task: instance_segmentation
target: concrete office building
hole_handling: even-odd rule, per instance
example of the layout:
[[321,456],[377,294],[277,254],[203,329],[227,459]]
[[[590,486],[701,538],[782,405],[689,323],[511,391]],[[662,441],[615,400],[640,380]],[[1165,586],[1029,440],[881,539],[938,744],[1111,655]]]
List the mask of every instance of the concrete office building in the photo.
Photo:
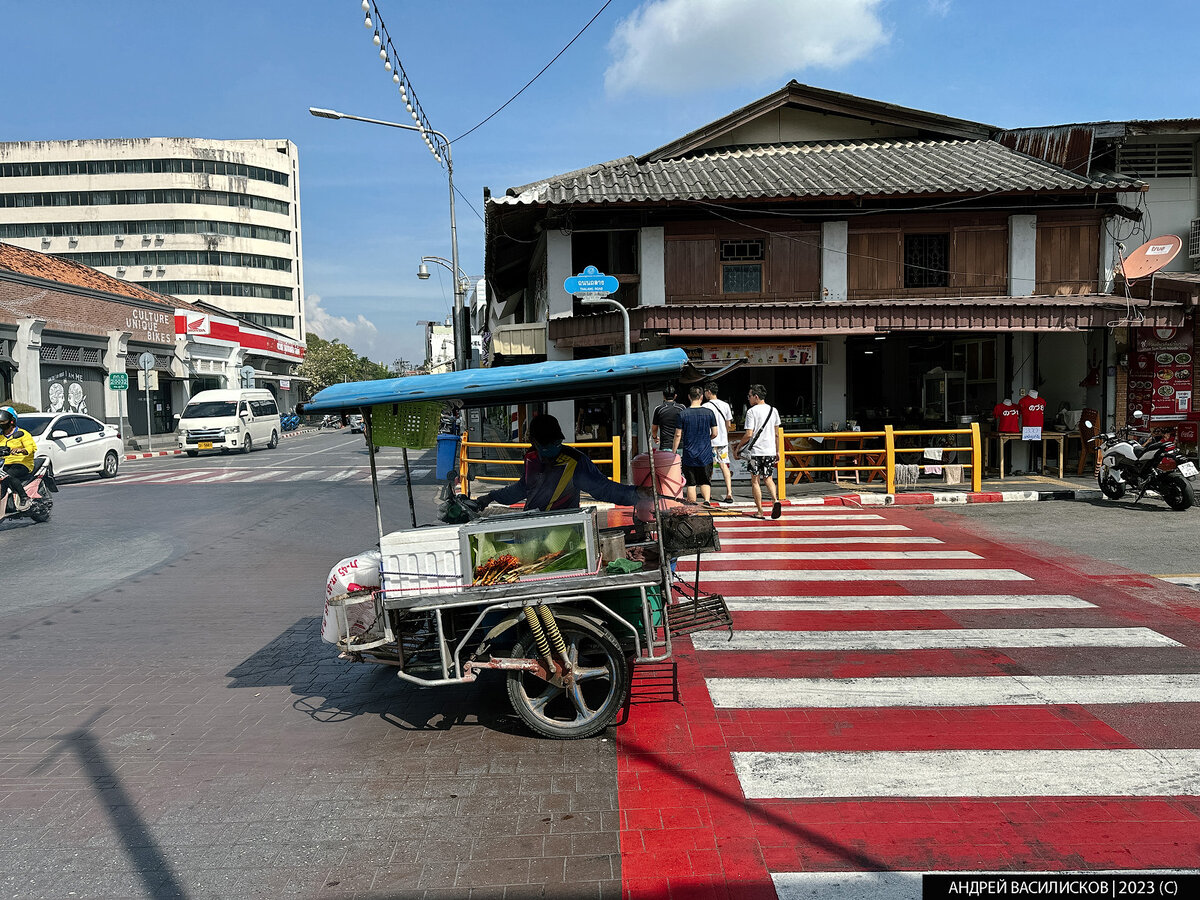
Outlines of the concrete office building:
[[297,147],[287,140],[210,140],[179,137],[64,141],[0,142],[0,241],[73,260],[113,276],[183,300],[209,302],[260,325],[305,341]]

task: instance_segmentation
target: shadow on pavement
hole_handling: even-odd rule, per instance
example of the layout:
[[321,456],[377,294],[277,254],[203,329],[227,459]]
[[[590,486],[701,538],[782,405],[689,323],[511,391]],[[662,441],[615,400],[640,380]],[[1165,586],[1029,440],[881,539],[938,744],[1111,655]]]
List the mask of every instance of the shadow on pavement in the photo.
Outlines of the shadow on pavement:
[[508,734],[530,734],[510,708],[501,677],[484,677],[474,684],[421,688],[399,680],[393,667],[338,659],[336,648],[320,639],[321,617],[303,617],[260,650],[225,674],[231,679],[230,689],[283,685],[299,696],[292,706],[320,723],[335,725],[365,715],[374,715],[396,728],[407,731],[444,731],[456,727],[481,727]]
[[125,789],[118,773],[92,732],[92,727],[109,709],[105,707],[97,711],[80,727],[57,738],[59,745],[39,762],[31,774],[37,775],[49,769],[63,754],[70,753],[76,757],[92,785],[98,801],[126,854],[135,868],[148,897],[157,898],[180,898],[186,895],[171,866],[138,813],[136,805]]

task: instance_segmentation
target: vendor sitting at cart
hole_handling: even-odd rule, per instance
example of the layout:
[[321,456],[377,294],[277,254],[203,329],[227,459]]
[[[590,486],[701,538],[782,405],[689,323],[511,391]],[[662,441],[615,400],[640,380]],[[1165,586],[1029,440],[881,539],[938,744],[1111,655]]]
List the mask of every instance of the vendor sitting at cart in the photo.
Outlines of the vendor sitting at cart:
[[606,478],[594,463],[578,449],[564,445],[564,435],[557,419],[553,415],[541,414],[531,420],[528,431],[532,449],[525,455],[522,476],[516,483],[478,497],[480,508],[493,502],[511,505],[524,499],[526,509],[544,511],[579,508],[580,492],[585,491],[597,500],[628,506],[636,505],[640,495],[635,486],[618,483]]

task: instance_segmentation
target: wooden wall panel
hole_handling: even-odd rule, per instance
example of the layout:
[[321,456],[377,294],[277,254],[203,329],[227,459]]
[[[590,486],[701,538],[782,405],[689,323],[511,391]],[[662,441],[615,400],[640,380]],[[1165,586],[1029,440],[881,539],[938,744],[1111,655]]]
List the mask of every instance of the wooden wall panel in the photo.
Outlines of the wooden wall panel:
[[998,296],[1008,292],[1008,227],[993,227],[981,228],[961,227],[952,229],[950,255],[950,287],[958,292],[974,293],[977,288],[983,296]]
[[1036,294],[1074,294],[1095,292],[1098,288],[1100,223],[1094,220],[1072,222],[1038,221],[1036,238]]
[[902,289],[902,272],[901,259],[902,235],[899,230],[878,231],[851,231],[848,236],[848,299],[860,299],[894,293]]
[[770,300],[800,299],[804,300],[813,299],[819,296],[821,287],[820,264],[820,232],[814,229],[807,231],[799,231],[770,235],[767,247],[767,266],[764,290]]
[[683,302],[695,300],[719,298],[719,253],[717,240],[713,238],[689,239],[672,238],[665,241],[665,287],[667,302]]

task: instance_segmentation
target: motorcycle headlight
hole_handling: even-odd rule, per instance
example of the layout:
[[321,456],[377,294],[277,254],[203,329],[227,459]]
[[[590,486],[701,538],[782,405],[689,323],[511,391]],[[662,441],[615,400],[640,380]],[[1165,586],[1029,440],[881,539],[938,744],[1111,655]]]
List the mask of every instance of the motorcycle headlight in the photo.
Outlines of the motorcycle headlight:
[[238,433],[240,429],[239,426],[233,425],[224,427],[224,434],[234,434]]

